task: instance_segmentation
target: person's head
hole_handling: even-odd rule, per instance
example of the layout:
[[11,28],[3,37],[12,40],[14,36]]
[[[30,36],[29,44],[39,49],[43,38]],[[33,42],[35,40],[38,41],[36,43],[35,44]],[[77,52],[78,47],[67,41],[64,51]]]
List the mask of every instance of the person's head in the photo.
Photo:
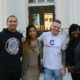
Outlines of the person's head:
[[51,26],[51,30],[52,34],[56,36],[57,35],[59,34],[61,27],[61,21],[59,20],[54,20],[53,24]]
[[31,39],[36,39],[37,35],[37,30],[35,26],[31,25],[29,25],[26,29],[26,41],[24,42],[24,46],[23,51],[27,50],[28,52],[28,56],[30,54],[31,48],[31,41],[30,43]]
[[7,25],[9,30],[12,31],[16,31],[17,26],[18,24],[18,20],[16,16],[12,15],[8,17],[7,20]]
[[27,39],[35,39],[37,36],[37,30],[35,26],[31,25],[29,25],[26,29],[26,35]]
[[72,24],[69,29],[69,37],[71,38],[78,39],[80,36],[80,26],[76,24]]

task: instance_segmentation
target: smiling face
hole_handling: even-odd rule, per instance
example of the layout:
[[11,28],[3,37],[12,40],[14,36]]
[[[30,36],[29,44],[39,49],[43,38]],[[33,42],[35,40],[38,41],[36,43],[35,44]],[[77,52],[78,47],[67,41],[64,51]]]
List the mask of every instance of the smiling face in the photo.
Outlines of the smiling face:
[[11,31],[15,30],[13,31],[15,31],[17,27],[18,23],[18,21],[16,17],[9,17],[7,23],[8,29]]
[[31,28],[30,28],[29,32],[29,36],[31,39],[35,39],[37,36],[37,32],[35,28],[33,27]]
[[74,39],[78,39],[80,36],[80,30],[78,29],[77,29],[73,31],[72,30],[71,34]]
[[54,22],[51,26],[51,31],[53,35],[58,35],[60,31],[61,27],[61,24],[57,22]]

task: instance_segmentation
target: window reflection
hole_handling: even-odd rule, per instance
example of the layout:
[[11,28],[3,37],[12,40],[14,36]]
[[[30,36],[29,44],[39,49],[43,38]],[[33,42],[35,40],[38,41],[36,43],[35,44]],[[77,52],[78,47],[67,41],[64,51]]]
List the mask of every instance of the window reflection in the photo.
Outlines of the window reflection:
[[45,30],[50,30],[50,27],[53,22],[53,13],[44,13],[44,22]]
[[47,2],[55,2],[55,0],[47,0]]
[[37,27],[35,28],[40,29],[40,15],[38,14],[33,14],[33,24]]
[[[29,0],[29,3],[33,3],[40,2],[45,2],[46,0]],[[55,0],[47,0],[48,3],[49,2],[55,2]]]
[[45,2],[45,0],[38,0],[38,2]]
[[29,0],[29,3],[35,3],[37,1],[35,0]]

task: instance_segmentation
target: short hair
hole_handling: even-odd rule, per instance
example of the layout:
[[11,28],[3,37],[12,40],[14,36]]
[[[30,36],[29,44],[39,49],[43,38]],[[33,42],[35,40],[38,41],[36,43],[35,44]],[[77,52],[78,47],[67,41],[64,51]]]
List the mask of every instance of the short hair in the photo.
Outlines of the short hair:
[[57,19],[53,21],[56,22],[60,24],[61,24],[61,21]]
[[14,15],[10,15],[7,19],[7,23],[10,17],[15,17],[18,22],[18,18]]

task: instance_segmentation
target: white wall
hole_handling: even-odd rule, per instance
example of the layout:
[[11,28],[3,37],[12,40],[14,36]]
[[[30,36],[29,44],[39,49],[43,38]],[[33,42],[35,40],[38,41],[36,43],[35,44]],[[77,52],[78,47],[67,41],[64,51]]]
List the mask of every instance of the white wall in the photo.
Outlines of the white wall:
[[78,13],[80,8],[78,6],[80,3],[78,3],[78,0],[70,0],[69,3],[69,9],[70,19],[70,23],[74,23],[79,24],[79,20],[80,16],[79,18],[79,13]]
[[[0,29],[1,31],[2,27],[6,27],[6,20],[9,15],[14,15],[18,17],[19,23],[18,30],[22,30],[25,31],[26,27],[28,24],[28,0],[0,0]],[[62,28],[67,28],[73,23],[75,23],[80,24],[80,15],[79,17],[80,13],[80,0],[56,0],[56,19],[60,19],[62,22]]]
[[61,20],[62,22],[62,27],[65,28],[65,27],[68,28],[71,24],[75,23],[80,25],[80,15],[79,17],[80,13],[80,0],[56,0],[56,18]]
[[70,20],[69,14],[69,10],[68,1],[70,0],[56,0],[56,19],[60,19],[62,23],[62,28],[68,28],[68,27],[70,23],[69,24]]
[[7,9],[6,0],[0,0],[0,31],[4,28],[6,27],[6,21]]
[[3,25],[3,18],[2,15],[3,17],[2,10],[3,12],[2,7],[3,4],[1,0],[0,5],[0,31],[2,29]]
[[10,15],[14,15],[18,17],[18,30],[19,30],[24,33],[25,36],[25,30],[28,24],[28,0],[8,0],[8,17]]
[[68,6],[67,4],[68,8],[69,18],[69,23],[70,25],[74,23],[77,24],[79,24],[80,26],[80,15],[79,17],[80,13],[80,0],[68,0]]
[[80,26],[80,0],[77,0],[78,4],[78,17],[79,21],[78,22]]

